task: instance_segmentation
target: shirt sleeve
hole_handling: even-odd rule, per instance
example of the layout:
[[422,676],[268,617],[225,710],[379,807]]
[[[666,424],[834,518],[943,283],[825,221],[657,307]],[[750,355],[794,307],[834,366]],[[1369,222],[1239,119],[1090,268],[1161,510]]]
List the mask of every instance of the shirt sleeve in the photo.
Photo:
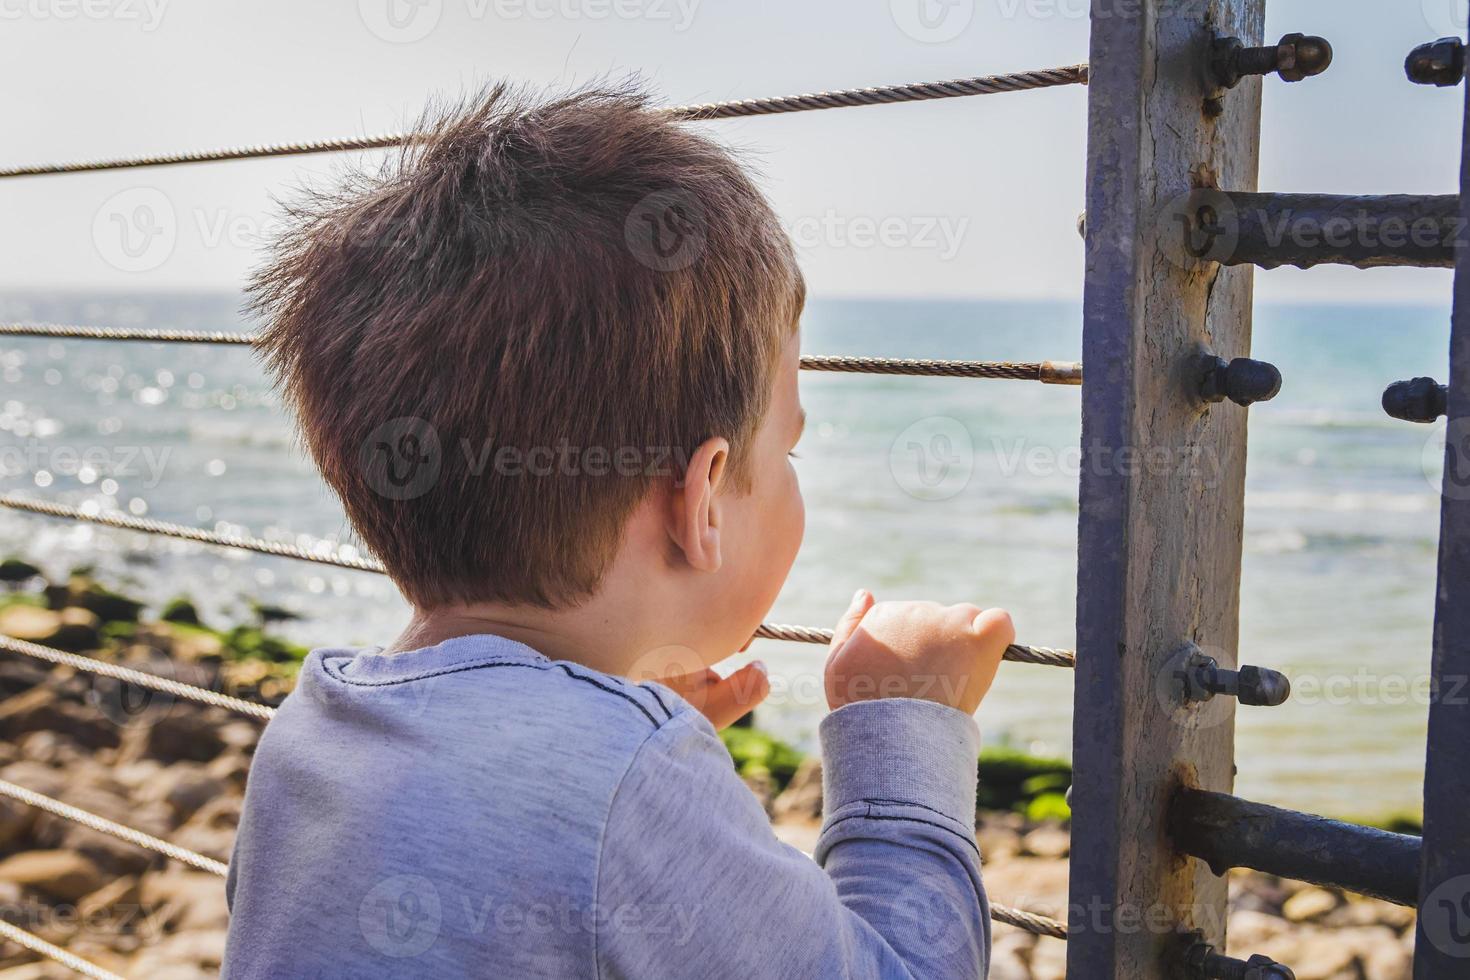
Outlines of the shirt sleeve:
[[683,980],[735,977],[983,978],[989,957],[990,925],[973,828],[979,735],[973,719],[951,708],[926,701],[891,699],[848,705],[829,715],[822,724],[826,813],[814,860],[775,838],[763,809],[734,772],[730,757],[706,720],[692,710],[677,714],[643,743],[613,798],[599,864],[595,948],[600,977]]

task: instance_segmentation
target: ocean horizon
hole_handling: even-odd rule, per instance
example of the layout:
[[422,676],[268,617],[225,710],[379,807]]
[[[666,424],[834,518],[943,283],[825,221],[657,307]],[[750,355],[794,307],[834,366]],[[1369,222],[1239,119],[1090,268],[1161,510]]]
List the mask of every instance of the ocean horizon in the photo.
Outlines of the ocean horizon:
[[[1438,468],[1444,428],[1394,421],[1378,407],[1383,387],[1405,377],[1442,374],[1449,333],[1448,303],[1415,306],[1257,305],[1253,354],[1281,368],[1284,389],[1274,401],[1251,408],[1242,583],[1240,661],[1283,670],[1294,682],[1293,698],[1280,708],[1240,708],[1237,725],[1238,790],[1243,796],[1314,812],[1371,817],[1420,809],[1438,525]],[[796,463],[807,501],[806,543],[769,620],[829,628],[859,586],[885,598],[922,598],[1006,606],[1016,620],[1020,643],[1071,648],[1075,642],[1077,487],[1080,452],[1079,389],[1010,381],[803,373],[801,390],[810,421]],[[356,546],[339,506],[306,460],[258,362],[246,348],[7,338],[0,342],[0,491],[307,545]],[[82,564],[156,605],[188,594],[209,622],[245,621],[252,599],[283,606],[302,618],[278,627],[290,639],[312,647],[386,644],[407,620],[407,607],[382,576],[31,516],[0,510],[0,554],[26,558],[56,576]],[[803,318],[804,353],[1010,360],[1081,359],[1079,302],[815,298]],[[247,330],[238,293],[112,293],[0,292],[2,320],[218,330]],[[1008,664],[978,715],[987,742],[1069,757],[1071,673],[1053,668]],[[757,712],[757,723],[810,750],[824,707],[819,646],[759,641],[729,666],[760,656],[771,668],[774,695]]]

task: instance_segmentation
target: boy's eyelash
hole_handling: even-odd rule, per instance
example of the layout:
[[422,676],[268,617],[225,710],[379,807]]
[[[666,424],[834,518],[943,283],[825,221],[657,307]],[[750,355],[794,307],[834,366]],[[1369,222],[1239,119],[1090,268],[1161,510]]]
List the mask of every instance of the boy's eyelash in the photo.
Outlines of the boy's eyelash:
[[795,459],[801,458],[800,454],[793,450],[788,452],[788,456]]

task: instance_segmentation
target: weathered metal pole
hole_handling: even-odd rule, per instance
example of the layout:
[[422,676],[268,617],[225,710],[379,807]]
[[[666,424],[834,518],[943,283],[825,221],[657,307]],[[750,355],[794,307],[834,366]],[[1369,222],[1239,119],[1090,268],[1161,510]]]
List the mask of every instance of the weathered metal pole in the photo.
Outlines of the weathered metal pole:
[[[1470,249],[1461,242],[1457,250],[1449,366],[1445,467],[1442,485],[1440,542],[1424,799],[1424,836],[1420,907],[1416,937],[1415,980],[1448,980],[1470,975],[1470,767],[1464,758],[1470,743]],[[1470,93],[1468,89],[1462,143],[1460,197],[1462,208],[1470,199]]]
[[1256,189],[1261,79],[1247,76],[1229,90],[1221,89],[1209,69],[1216,37],[1237,37],[1245,46],[1261,44],[1264,0],[1093,0],[1088,138],[1083,413],[1079,540],[1078,649],[1074,719],[1074,835],[1071,864],[1068,976],[1074,980],[1163,980],[1183,975],[1189,932],[1223,949],[1227,884],[1203,862],[1173,851],[1167,830],[1169,803],[1181,785],[1228,793],[1233,781],[1233,708],[1227,696],[1191,703],[1176,676],[1180,649],[1191,642],[1224,667],[1235,667],[1247,409],[1228,401],[1210,404],[1200,396],[1206,364],[1249,354],[1253,273],[1250,267],[1227,268],[1189,253],[1184,225],[1191,193],[1205,187],[1247,192]]
[[1282,877],[1346,889],[1406,906],[1417,906],[1421,838],[1266,805],[1226,794],[1197,790],[1183,790],[1172,807],[1173,838],[1180,849],[1205,861],[1220,875],[1236,867],[1251,868]]

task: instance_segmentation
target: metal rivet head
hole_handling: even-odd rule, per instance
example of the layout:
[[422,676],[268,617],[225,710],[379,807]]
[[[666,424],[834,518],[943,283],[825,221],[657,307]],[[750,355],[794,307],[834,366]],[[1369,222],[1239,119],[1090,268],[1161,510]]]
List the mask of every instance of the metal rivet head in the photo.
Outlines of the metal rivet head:
[[1217,38],[1212,45],[1210,68],[1217,84],[1224,88],[1232,88],[1246,75],[1277,74],[1283,81],[1294,82],[1323,73],[1332,63],[1333,53],[1331,45],[1325,38],[1290,32],[1276,44],[1258,47],[1247,47],[1236,37]]
[[1210,355],[1206,359],[1199,390],[1200,397],[1205,401],[1213,403],[1228,399],[1239,405],[1247,406],[1257,402],[1270,400],[1278,394],[1282,385],[1282,374],[1273,364],[1248,358],[1236,358],[1228,362],[1217,356]]
[[1409,80],[1417,84],[1445,87],[1456,86],[1465,76],[1466,63],[1464,42],[1459,37],[1446,37],[1417,46],[1405,60],[1405,71]]
[[1396,382],[1388,386],[1383,393],[1381,403],[1384,410],[1391,417],[1406,421],[1421,423],[1433,423],[1447,412],[1447,388],[1428,377],[1417,377],[1409,380]]
[[1288,700],[1291,690],[1289,679],[1275,670],[1247,665],[1238,670],[1221,667],[1215,659],[1196,651],[1177,670],[1176,675],[1182,683],[1185,700],[1191,702],[1207,701],[1218,695],[1234,696],[1241,704],[1251,706],[1278,706]]
[[1325,72],[1332,62],[1333,52],[1331,45],[1324,37],[1292,33],[1284,36],[1278,44],[1277,74],[1283,81],[1296,82]]
[[1203,980],[1296,980],[1294,972],[1288,967],[1264,955],[1258,954],[1251,956],[1245,961],[1217,953],[1214,947],[1194,933],[1195,940],[1186,952],[1185,961],[1189,976]]

